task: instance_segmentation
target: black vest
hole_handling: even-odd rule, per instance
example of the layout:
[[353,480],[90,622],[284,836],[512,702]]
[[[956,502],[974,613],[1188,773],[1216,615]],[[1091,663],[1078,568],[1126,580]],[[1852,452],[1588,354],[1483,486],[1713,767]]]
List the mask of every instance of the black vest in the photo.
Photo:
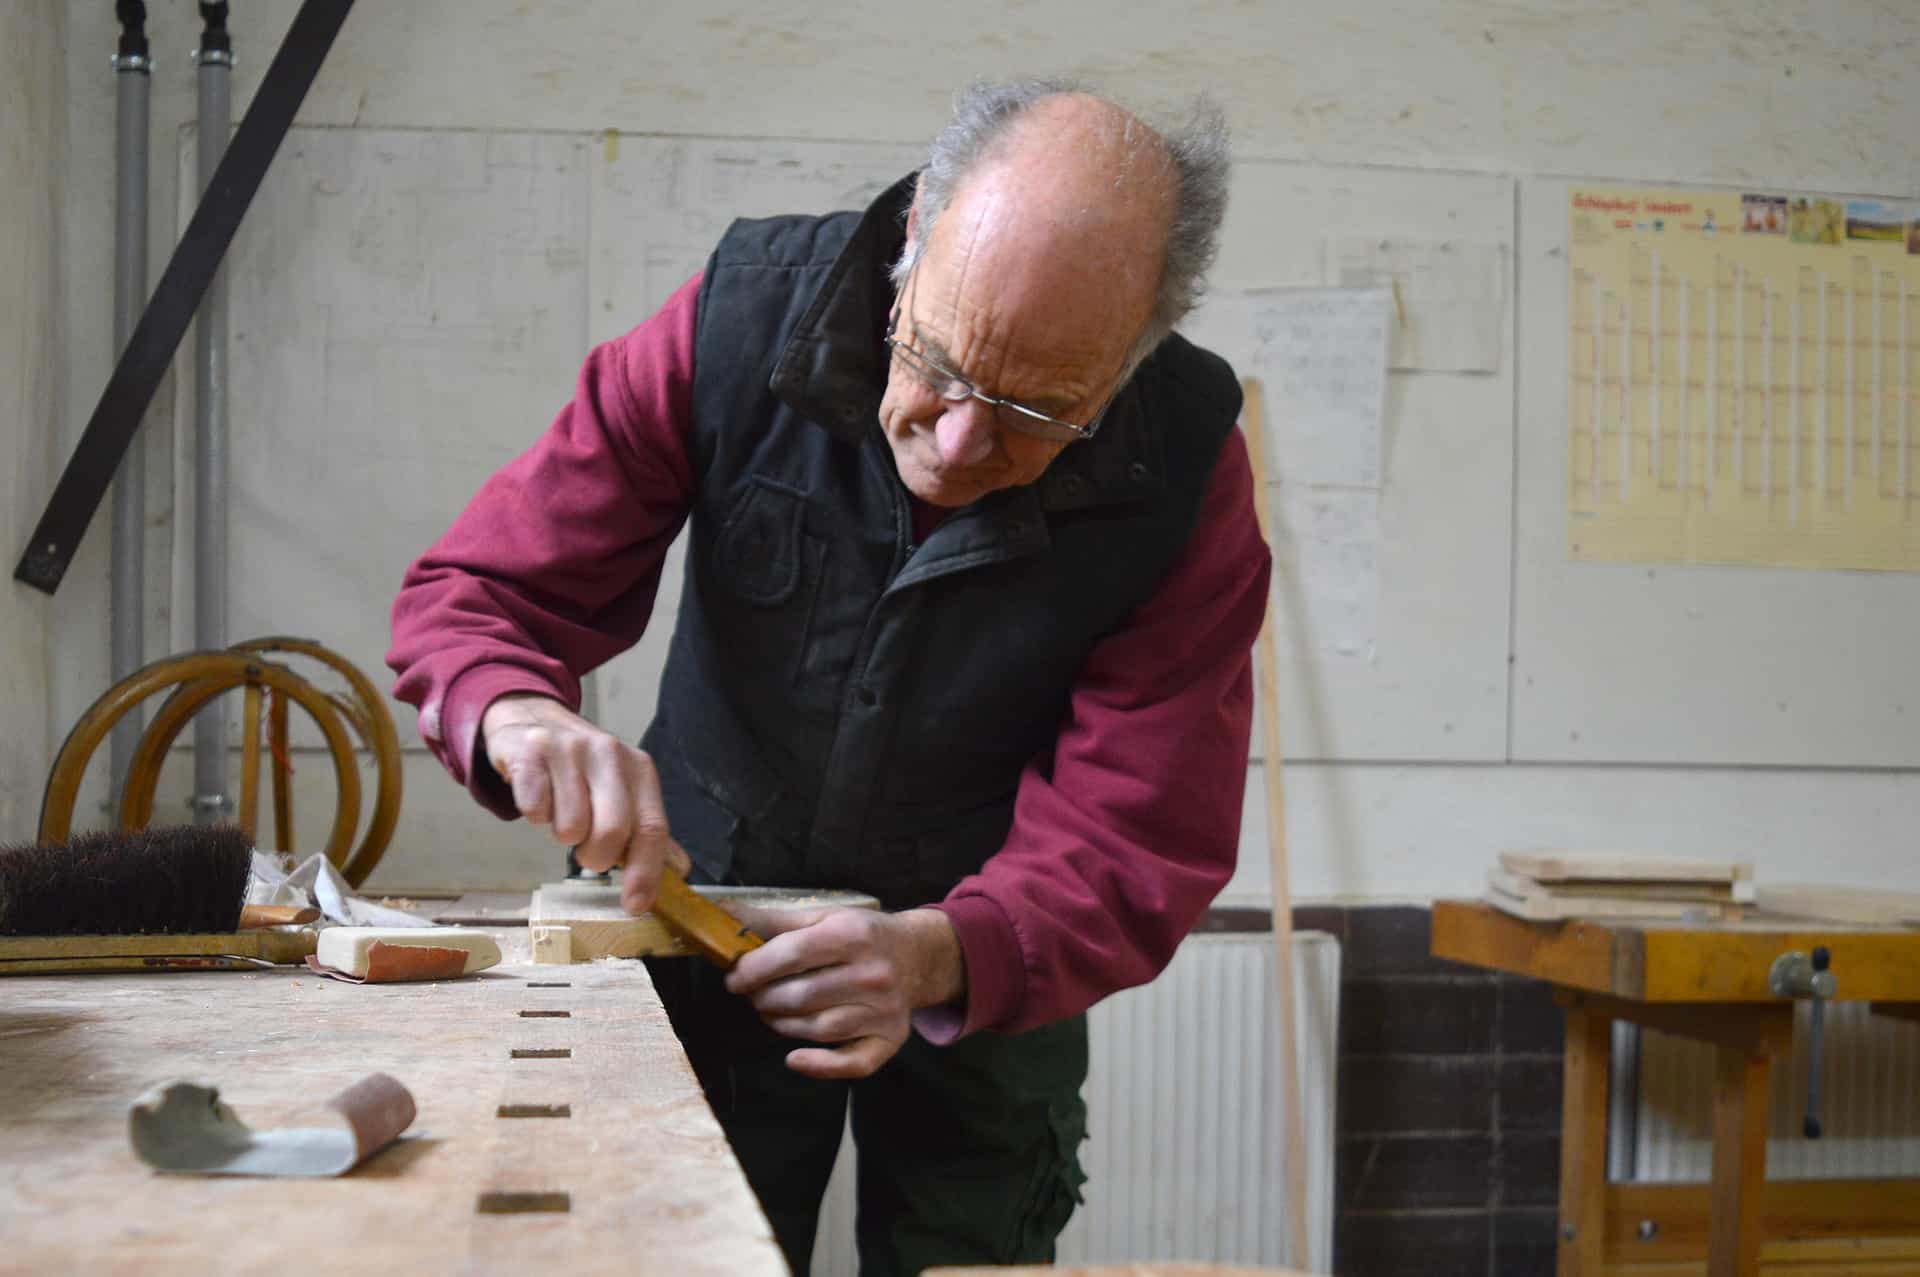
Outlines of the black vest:
[[736,221],[707,264],[698,307],[690,442],[696,481],[683,598],[654,720],[642,742],[659,767],[672,827],[706,879],[762,884],[861,888],[894,909],[936,900],[1000,848],[1010,828],[1019,776],[1029,763],[1046,770],[1083,661],[1155,590],[1188,540],[1219,449],[1238,418],[1240,389],[1225,362],[1173,335],[1146,361],[1111,407],[1095,440],[1068,446],[1035,485],[998,491],[951,515],[916,547],[909,502],[877,419],[888,368],[881,337],[894,296],[886,268],[901,248],[910,177],[862,213]]

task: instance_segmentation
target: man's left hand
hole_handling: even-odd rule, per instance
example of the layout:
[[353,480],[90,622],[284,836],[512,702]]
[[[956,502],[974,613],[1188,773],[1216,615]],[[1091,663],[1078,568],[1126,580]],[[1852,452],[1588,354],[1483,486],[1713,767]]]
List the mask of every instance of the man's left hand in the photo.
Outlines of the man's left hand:
[[892,915],[850,908],[819,911],[742,911],[742,920],[768,939],[765,945],[742,957],[725,981],[729,991],[748,998],[767,1024],[782,1035],[838,1046],[799,1048],[787,1054],[788,1067],[808,1077],[843,1079],[866,1077],[879,1069],[905,1043],[913,1010],[952,1001],[964,991],[964,968],[953,924],[938,910],[916,909]]

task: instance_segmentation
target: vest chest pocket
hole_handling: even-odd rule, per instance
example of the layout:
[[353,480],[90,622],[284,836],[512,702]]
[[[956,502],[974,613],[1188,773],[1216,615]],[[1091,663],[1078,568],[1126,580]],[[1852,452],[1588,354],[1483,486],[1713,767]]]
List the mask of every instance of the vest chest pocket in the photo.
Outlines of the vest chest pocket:
[[801,579],[806,542],[803,531],[806,500],[801,493],[755,475],[738,496],[719,533],[713,553],[714,572],[725,590],[740,601],[762,607],[777,607],[791,600]]

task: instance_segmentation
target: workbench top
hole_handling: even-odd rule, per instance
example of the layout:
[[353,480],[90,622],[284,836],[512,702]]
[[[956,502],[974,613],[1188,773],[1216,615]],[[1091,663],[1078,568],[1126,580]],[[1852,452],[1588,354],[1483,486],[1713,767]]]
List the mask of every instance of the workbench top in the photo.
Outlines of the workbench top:
[[[387,1272],[785,1274],[784,1261],[639,962],[613,960],[562,968],[515,965],[444,983],[356,986],[288,968],[252,973],[173,973],[6,978],[0,991],[0,1270],[97,1273],[321,1271]],[[419,1111],[409,1137],[342,1178],[290,1180],[158,1175],[136,1160],[128,1138],[127,1105],[154,1083],[179,1077],[213,1085],[249,1127],[277,1127],[372,1071],[388,1072],[411,1090]],[[565,1194],[565,1211],[481,1213],[483,1194],[532,1194],[551,1207]],[[507,1105],[566,1109],[566,1117],[499,1117]]]
[[1837,1000],[1905,1004],[1920,1002],[1920,930],[1759,915],[1727,921],[1661,921],[1590,918],[1540,923],[1516,918],[1479,900],[1440,900],[1432,909],[1432,951],[1436,956],[1634,1001],[1698,1003],[1735,1002],[1778,1003],[1768,981],[1771,964],[1781,953],[1827,947],[1838,982]]

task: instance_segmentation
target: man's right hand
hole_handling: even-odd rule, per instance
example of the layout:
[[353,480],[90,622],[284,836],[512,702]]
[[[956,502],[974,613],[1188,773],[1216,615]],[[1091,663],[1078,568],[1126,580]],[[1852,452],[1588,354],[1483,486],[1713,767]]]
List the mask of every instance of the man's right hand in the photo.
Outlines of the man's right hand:
[[578,864],[596,874],[623,863],[622,905],[632,914],[652,908],[663,862],[672,862],[683,874],[691,867],[687,855],[672,838],[656,770],[649,756],[599,728],[551,698],[534,694],[512,694],[493,700],[483,715],[481,728],[486,755],[496,772],[510,785],[516,806],[529,823],[549,825],[555,841],[572,848]]

